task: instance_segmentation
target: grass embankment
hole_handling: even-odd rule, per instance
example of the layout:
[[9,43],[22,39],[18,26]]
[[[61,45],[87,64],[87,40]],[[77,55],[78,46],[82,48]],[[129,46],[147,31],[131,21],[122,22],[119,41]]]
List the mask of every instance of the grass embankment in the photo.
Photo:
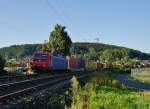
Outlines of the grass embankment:
[[131,78],[129,75],[129,79],[133,80],[137,82],[142,82],[143,83],[150,84],[150,68],[139,68],[135,69],[132,69],[131,72]]
[[70,107],[66,107],[66,109],[150,109],[150,93],[148,92],[140,92],[127,89],[126,87],[122,85],[116,80],[114,80],[113,76],[109,73],[97,73],[87,82],[85,86],[81,88],[75,78],[72,79],[72,103]]
[[150,84],[150,70],[148,71],[140,71],[142,72],[138,73],[137,74],[132,76],[132,78],[140,82],[146,83]]

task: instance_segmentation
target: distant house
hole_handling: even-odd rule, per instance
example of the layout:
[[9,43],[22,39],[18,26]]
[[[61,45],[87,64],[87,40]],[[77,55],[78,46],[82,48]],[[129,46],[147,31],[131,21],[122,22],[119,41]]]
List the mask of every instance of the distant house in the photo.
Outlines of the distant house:
[[141,60],[140,65],[141,65],[145,67],[150,67],[150,60]]

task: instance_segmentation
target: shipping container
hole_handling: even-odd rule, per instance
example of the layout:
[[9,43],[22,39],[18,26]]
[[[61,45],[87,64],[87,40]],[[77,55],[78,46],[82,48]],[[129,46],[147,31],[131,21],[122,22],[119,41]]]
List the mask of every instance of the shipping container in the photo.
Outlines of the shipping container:
[[98,62],[97,61],[96,68],[98,70],[99,70],[103,69],[104,65],[102,63]]
[[75,57],[71,56],[72,57],[68,56],[66,58],[68,61],[68,69],[70,70],[74,70],[78,68],[78,61]]
[[63,58],[64,57],[52,56],[51,61],[49,63],[49,70],[52,70],[50,69],[55,70],[67,70],[68,68],[68,63],[67,59]]
[[86,70],[96,70],[97,68],[97,62],[92,60],[86,60],[85,63]]

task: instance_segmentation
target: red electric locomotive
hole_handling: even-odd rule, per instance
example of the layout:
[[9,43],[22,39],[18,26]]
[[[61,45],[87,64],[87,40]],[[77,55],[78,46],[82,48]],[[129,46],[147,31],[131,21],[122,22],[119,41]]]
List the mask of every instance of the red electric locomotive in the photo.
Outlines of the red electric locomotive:
[[55,56],[48,52],[36,52],[35,51],[33,60],[32,65],[32,69],[36,71],[42,71],[40,70],[45,71],[60,70],[67,70],[68,68],[68,63],[67,59],[64,58],[60,56]]

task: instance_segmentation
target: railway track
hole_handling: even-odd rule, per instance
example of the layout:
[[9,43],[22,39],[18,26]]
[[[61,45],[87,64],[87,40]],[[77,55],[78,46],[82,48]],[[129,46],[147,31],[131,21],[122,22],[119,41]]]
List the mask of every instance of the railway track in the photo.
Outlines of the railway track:
[[50,86],[55,85],[61,82],[68,80],[74,75],[79,76],[84,74],[82,73],[71,73],[69,74],[64,74],[53,76],[54,77],[39,78],[31,80],[27,80],[19,82],[12,83],[0,85],[0,105],[5,104],[14,99],[17,97],[27,95],[25,94],[29,95],[37,91],[45,89]]
[[[49,73],[45,73],[41,74],[35,73],[36,74],[28,75],[20,75],[8,76],[4,76],[0,77],[0,85],[5,84],[7,84],[21,81],[33,79],[41,77],[46,77],[52,75],[50,76],[54,76]],[[56,73],[55,75],[57,75]]]
[[32,74],[34,75],[22,75],[8,76],[4,76],[0,77],[0,84],[9,83],[10,83],[22,80],[27,79],[30,77],[31,78],[37,77],[39,75],[35,74]]

